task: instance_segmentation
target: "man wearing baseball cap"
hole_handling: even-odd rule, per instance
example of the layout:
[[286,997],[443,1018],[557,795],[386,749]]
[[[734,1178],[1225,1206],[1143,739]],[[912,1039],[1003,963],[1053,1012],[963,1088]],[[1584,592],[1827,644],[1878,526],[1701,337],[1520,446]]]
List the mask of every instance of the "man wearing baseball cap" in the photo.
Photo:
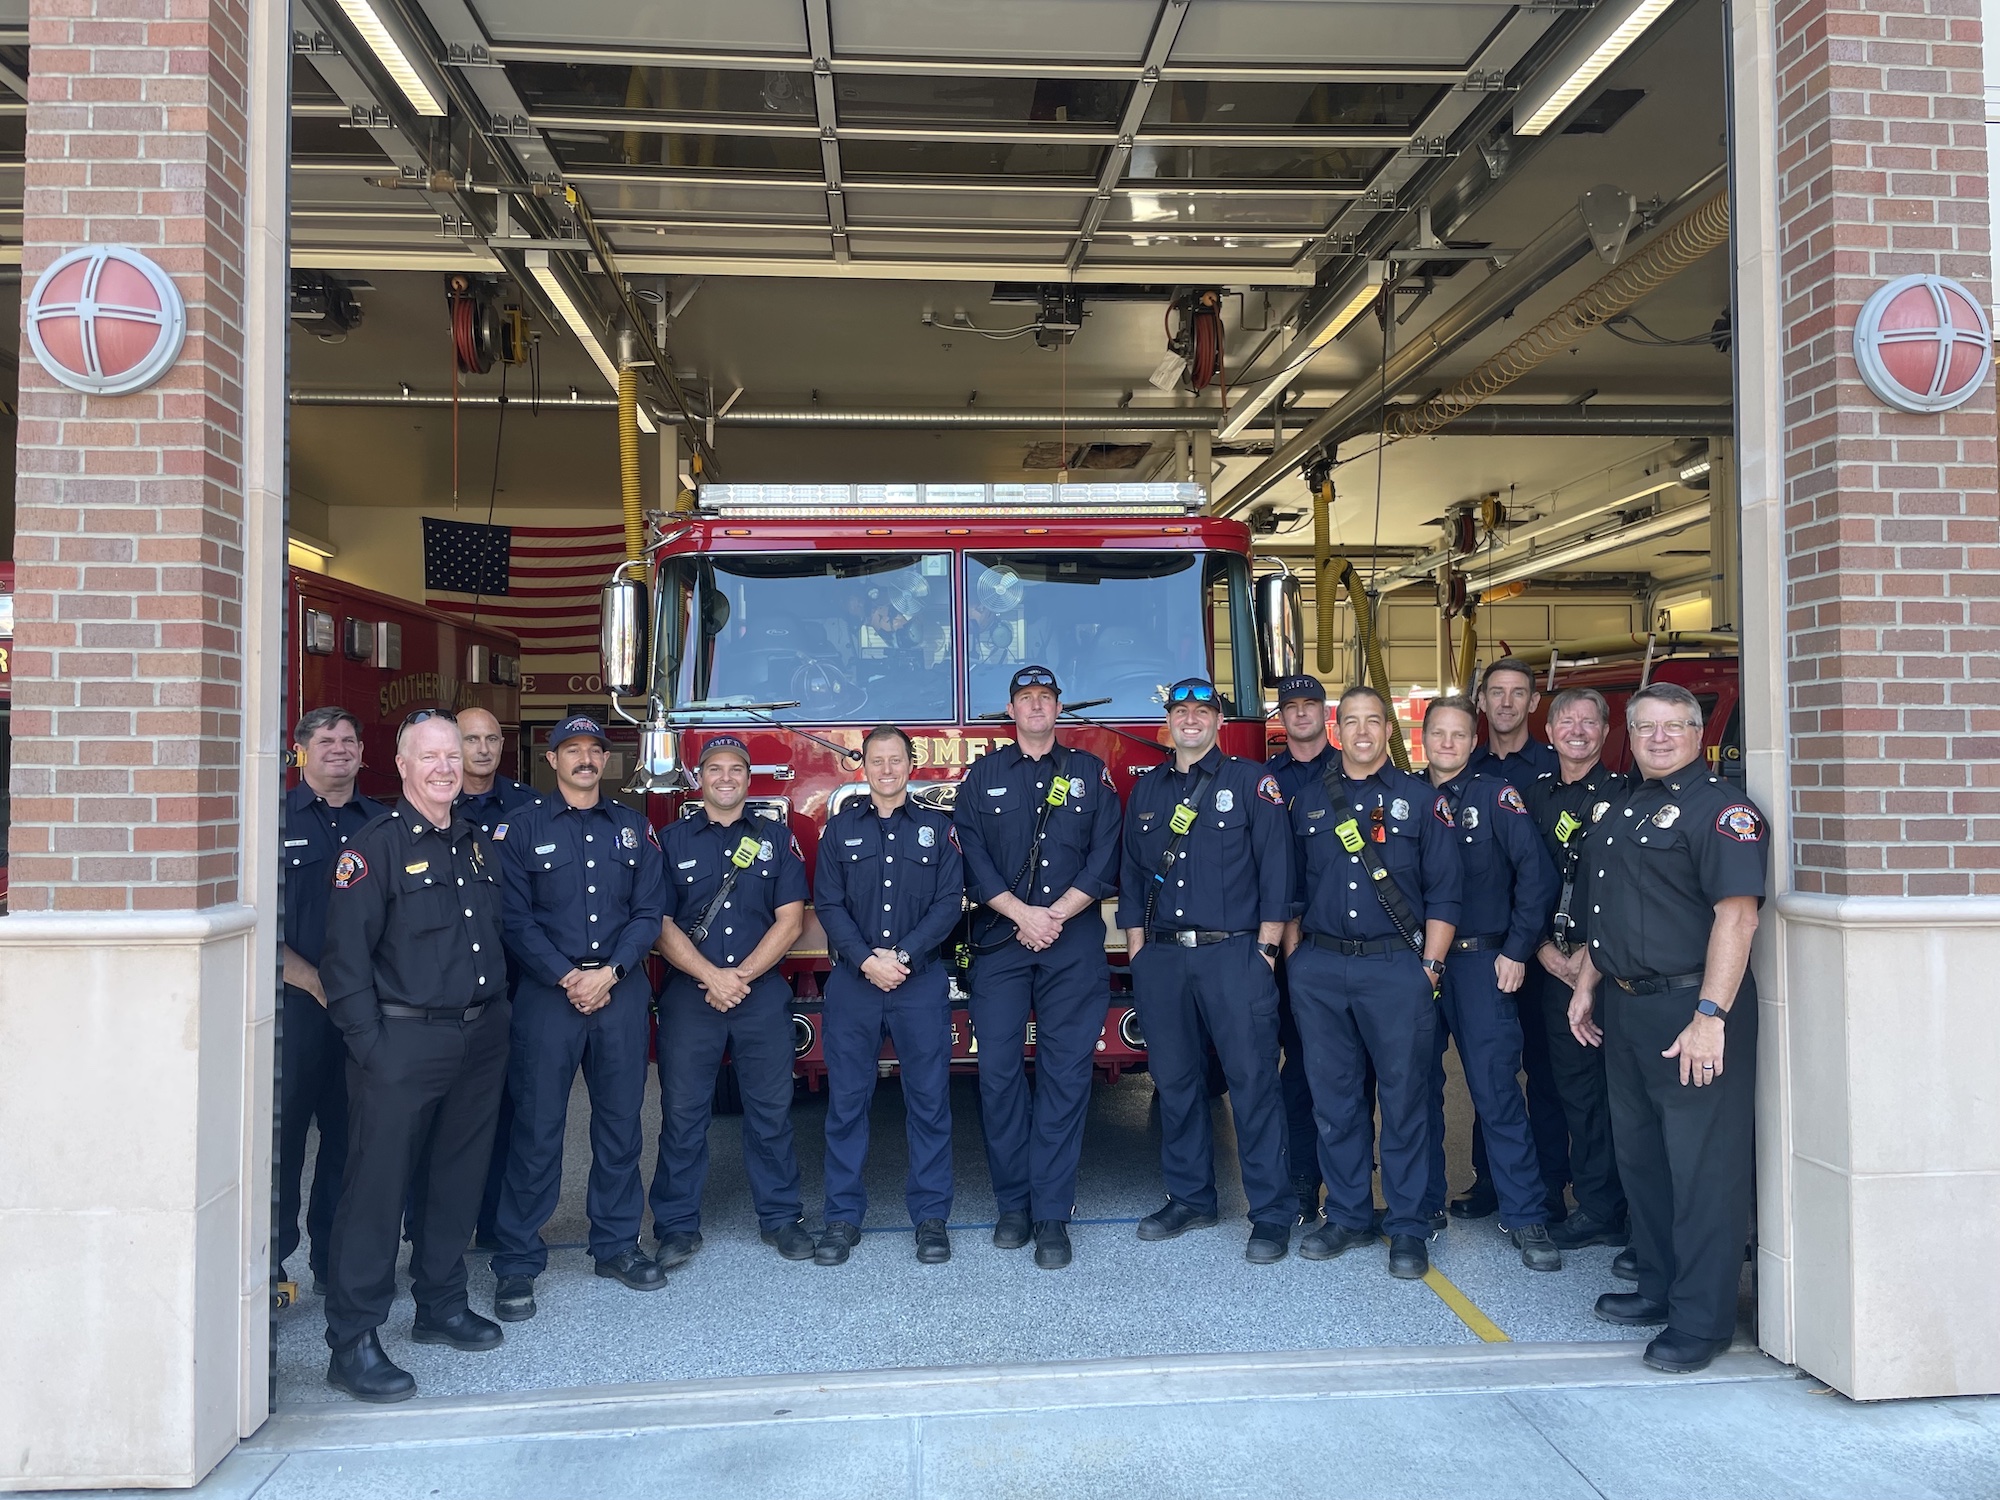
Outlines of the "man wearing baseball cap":
[[557,794],[513,812],[504,845],[507,950],[518,966],[508,1080],[516,1111],[495,1227],[495,1316],[515,1323],[535,1316],[533,1281],[547,1266],[548,1249],[539,1235],[559,1201],[564,1129],[574,1080],[581,1066],[590,1098],[592,1159],[587,1205],[595,1273],[642,1292],[664,1287],[662,1268],[637,1247],[645,1204],[639,1162],[652,996],[643,961],[658,939],[665,898],[660,851],[644,816],[600,795],[609,742],[600,723],[576,714],[552,730],[546,758],[556,775]]
[[708,1136],[717,1074],[726,1050],[732,1060],[743,1103],[743,1155],[762,1238],[788,1260],[810,1260],[816,1243],[802,1221],[800,1177],[790,1119],[795,1055],[791,991],[778,969],[803,927],[808,882],[799,846],[784,823],[745,814],[751,762],[744,740],[724,733],[705,741],[698,756],[700,808],[666,829],[662,842],[667,890],[658,948],[674,968],[659,1001],[662,1126],[650,1199],[663,1267],[679,1265],[701,1249],[700,1207],[708,1166]]

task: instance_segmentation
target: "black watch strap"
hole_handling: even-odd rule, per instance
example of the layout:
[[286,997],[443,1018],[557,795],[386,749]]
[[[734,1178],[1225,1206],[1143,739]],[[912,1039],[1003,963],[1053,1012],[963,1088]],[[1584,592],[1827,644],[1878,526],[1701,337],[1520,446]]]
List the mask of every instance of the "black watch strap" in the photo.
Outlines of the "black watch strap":
[[1272,942],[1260,942],[1257,946],[1259,954],[1267,958],[1275,959],[1280,953],[1279,945]]
[[1722,1007],[1713,999],[1703,998],[1698,1001],[1696,1010],[1699,1015],[1721,1018],[1727,1014]]

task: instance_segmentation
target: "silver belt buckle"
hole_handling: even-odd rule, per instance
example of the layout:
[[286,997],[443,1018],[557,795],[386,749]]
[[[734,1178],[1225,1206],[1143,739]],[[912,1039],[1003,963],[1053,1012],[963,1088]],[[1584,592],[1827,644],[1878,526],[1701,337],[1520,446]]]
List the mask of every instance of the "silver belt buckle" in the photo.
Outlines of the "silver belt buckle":
[[1178,945],[1187,948],[1193,948],[1198,947],[1198,932],[1191,930],[1176,931],[1175,940]]

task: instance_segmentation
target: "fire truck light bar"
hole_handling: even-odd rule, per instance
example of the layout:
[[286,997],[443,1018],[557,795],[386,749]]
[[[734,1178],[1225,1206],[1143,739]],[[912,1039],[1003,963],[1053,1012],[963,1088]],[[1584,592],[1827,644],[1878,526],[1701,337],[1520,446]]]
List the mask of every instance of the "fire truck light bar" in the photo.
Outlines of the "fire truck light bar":
[[915,483],[863,485],[805,485],[707,484],[699,490],[699,508],[704,512],[735,517],[867,517],[938,512],[990,516],[1066,512],[1082,514],[1110,512],[1126,515],[1192,515],[1201,511],[1207,499],[1203,486],[1188,483],[1056,484]]

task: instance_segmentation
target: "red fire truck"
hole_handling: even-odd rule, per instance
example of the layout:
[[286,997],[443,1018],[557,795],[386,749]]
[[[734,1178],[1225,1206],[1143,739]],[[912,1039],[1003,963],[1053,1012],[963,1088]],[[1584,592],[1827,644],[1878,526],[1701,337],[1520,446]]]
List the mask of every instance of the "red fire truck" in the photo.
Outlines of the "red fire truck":
[[501,769],[511,775],[519,761],[519,645],[514,636],[495,629],[467,625],[405,601],[320,574],[294,568],[290,574],[286,703],[293,718],[317,706],[337,705],[357,714],[363,725],[364,763],[358,785],[364,796],[393,800],[400,786],[394,767],[395,737],[405,716],[422,708],[486,708],[499,720],[508,742]]
[[1604,695],[1611,711],[1602,760],[1613,769],[1630,771],[1633,763],[1624,714],[1631,695],[1648,682],[1665,682],[1683,687],[1694,695],[1703,713],[1703,752],[1714,773],[1740,784],[1744,778],[1739,657],[1716,648],[1698,647],[1691,652],[1668,647],[1669,654],[1646,655],[1641,647],[1619,659],[1594,658],[1571,665],[1559,659],[1551,688],[1546,669],[1540,674],[1541,700],[1531,720],[1531,734],[1546,739],[1546,717],[1554,692],[1571,687],[1592,687]]
[[[1200,515],[1204,493],[1196,485],[909,485],[707,485],[694,513],[665,518],[651,549],[651,588],[621,571],[605,595],[605,682],[616,695],[644,700],[639,782],[656,825],[689,811],[686,770],[710,733],[741,734],[752,750],[751,812],[790,827],[811,865],[825,818],[851,797],[868,795],[857,770],[862,736],[878,721],[902,725],[916,743],[913,798],[949,811],[966,765],[1013,734],[1005,712],[1010,675],[1029,662],[1052,667],[1064,689],[1063,741],[1101,756],[1124,796],[1136,776],[1164,761],[1164,688],[1185,675],[1212,675],[1224,700],[1223,750],[1261,758],[1264,742],[1263,685],[1298,660],[1298,591],[1291,578],[1268,579],[1253,593],[1246,526]],[[820,981],[830,966],[824,934],[812,919],[786,967],[794,988],[798,1072],[814,1086],[825,1072],[819,1032]],[[1145,1065],[1145,1046],[1122,967],[1123,933],[1111,928],[1114,970],[1097,1060],[1105,1078]],[[954,989],[954,1066],[972,1068],[977,1054],[962,990]]]

